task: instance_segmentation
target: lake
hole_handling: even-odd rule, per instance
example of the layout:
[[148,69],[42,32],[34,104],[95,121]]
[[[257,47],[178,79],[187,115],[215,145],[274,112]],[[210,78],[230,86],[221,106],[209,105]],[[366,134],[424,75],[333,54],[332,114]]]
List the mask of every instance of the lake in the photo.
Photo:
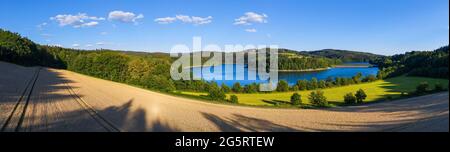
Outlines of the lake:
[[[378,71],[378,67],[338,67],[336,68],[331,68],[327,70],[320,71],[302,72],[279,72],[278,76],[280,80],[285,80],[291,85],[296,84],[298,80],[311,80],[312,78],[316,78],[319,80],[324,80],[330,77],[341,77],[350,78],[354,76],[358,73],[362,73],[363,76],[376,75]],[[223,80],[210,80],[218,75],[219,74],[212,74],[214,68],[218,68],[221,66],[211,67],[195,67],[191,69],[195,78],[202,78],[206,80],[216,81],[220,85],[223,83],[228,86],[232,86],[233,84],[237,82],[241,83],[241,85],[245,85],[253,83],[264,83],[268,81],[258,80],[260,79],[254,80],[248,80],[248,74],[256,74],[256,71],[250,70],[243,65],[227,64],[223,64],[225,65],[221,65],[224,72],[218,73],[222,75]],[[236,74],[240,74],[243,72],[244,76],[245,76],[243,80],[236,80]],[[233,80],[224,80],[226,76],[235,78]],[[244,71],[237,72],[236,68],[241,68],[244,67]],[[225,69],[233,69],[233,72],[226,72]],[[206,73],[201,71],[206,71],[211,70],[211,73]]]

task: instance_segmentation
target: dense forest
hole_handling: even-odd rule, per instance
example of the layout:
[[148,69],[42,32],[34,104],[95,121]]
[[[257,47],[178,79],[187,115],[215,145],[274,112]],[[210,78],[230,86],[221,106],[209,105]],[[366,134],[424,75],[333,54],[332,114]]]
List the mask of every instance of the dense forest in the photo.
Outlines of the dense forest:
[[326,68],[331,67],[335,65],[342,64],[342,61],[339,59],[333,59],[325,57],[309,55],[305,54],[300,54],[300,52],[297,52],[289,50],[284,49],[280,49],[279,51],[278,60],[278,66],[279,70],[308,70]]
[[376,58],[383,57],[380,55],[378,55],[370,53],[360,52],[344,50],[326,49],[322,50],[314,51],[307,51],[309,52],[304,51],[300,53],[305,54],[313,55],[333,59],[338,59],[342,61],[343,62],[368,62]]
[[380,57],[370,62],[373,64],[378,65],[384,77],[393,77],[402,75],[415,76],[431,77],[438,78],[449,78],[449,57],[448,55],[450,47],[446,46],[433,51],[415,51],[409,52],[402,54],[395,55],[388,57]]
[[22,38],[19,34],[6,31],[0,29],[0,61],[5,61],[27,66],[37,65],[53,67],[60,68],[64,68],[64,65],[58,57],[48,53],[45,49],[26,38]]
[[343,50],[327,49],[315,51],[298,51],[286,49],[280,49],[279,53],[284,54],[290,54],[298,56],[302,56],[316,58],[324,58],[328,59],[337,60],[341,62],[368,62],[375,59],[384,56],[370,53],[351,51]]

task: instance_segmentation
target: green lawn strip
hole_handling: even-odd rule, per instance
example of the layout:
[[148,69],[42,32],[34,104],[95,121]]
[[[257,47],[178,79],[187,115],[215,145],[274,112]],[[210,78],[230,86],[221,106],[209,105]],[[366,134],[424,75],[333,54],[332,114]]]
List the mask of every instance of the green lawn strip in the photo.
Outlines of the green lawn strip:
[[[438,79],[418,77],[410,77],[403,76],[384,80],[375,81],[377,82],[360,84],[334,88],[324,89],[323,90],[327,99],[332,106],[337,105],[341,105],[344,103],[343,98],[344,95],[350,92],[355,93],[357,90],[362,89],[365,91],[368,97],[365,101],[367,103],[386,100],[391,100],[403,98],[402,92],[406,94],[415,90],[417,85],[418,85],[422,82],[429,82],[431,89],[435,87],[433,86],[438,83],[442,84],[445,88],[449,88],[448,87],[449,80],[445,79]],[[289,103],[290,98],[294,92],[275,92],[273,93],[242,94],[234,94],[239,98],[239,103],[244,105],[259,106],[281,106],[283,107],[290,106]],[[301,107],[311,107],[311,106],[308,100],[308,96],[311,91],[297,91],[301,95],[303,106]],[[182,94],[194,96],[204,96],[208,93],[183,92],[179,92]],[[228,94],[228,98],[232,94]]]

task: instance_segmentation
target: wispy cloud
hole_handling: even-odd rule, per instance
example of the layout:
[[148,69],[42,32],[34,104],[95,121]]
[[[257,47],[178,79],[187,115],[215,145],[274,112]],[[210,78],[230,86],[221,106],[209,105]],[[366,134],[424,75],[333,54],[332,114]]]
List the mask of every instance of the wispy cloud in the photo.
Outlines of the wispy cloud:
[[154,21],[160,24],[169,24],[174,22],[178,19],[174,17],[165,17],[163,18],[156,18]]
[[38,29],[39,30],[44,30],[44,27],[48,25],[48,24],[49,23],[46,22],[42,23],[36,26]]
[[254,33],[258,31],[257,30],[253,28],[251,29],[245,29],[246,32]]
[[266,23],[268,22],[267,17],[268,19],[268,15],[264,14],[260,14],[253,12],[246,12],[244,16],[238,17],[240,18],[235,19],[234,25],[251,25],[255,23]]
[[213,16],[203,17],[194,16],[184,15],[177,15],[174,17],[170,17],[156,18],[154,21],[160,24],[168,24],[173,23],[177,21],[179,21],[183,23],[186,23],[196,25],[200,25],[212,23]]
[[50,19],[56,21],[61,26],[71,26],[75,28],[86,27],[90,27],[98,25],[99,24],[98,20],[99,21],[105,20],[105,18],[93,16],[89,16],[85,13],[80,13],[76,15],[68,14],[56,15],[55,17],[51,17]]
[[108,16],[108,20],[113,21],[117,21],[125,23],[131,23],[138,24],[138,20],[145,18],[143,14],[136,14],[132,12],[118,11],[111,11]]
[[40,36],[47,37],[52,37],[54,35],[46,33],[43,33],[39,35],[42,35]]

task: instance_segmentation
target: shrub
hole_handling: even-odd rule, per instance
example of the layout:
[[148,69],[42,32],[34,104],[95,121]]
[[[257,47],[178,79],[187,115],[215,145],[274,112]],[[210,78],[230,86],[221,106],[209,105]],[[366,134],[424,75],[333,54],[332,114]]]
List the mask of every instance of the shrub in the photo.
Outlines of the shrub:
[[349,93],[344,96],[344,100],[346,104],[353,104],[357,103],[357,100],[356,96],[353,95],[353,93]]
[[320,90],[315,91],[311,92],[309,96],[309,100],[313,105],[323,107],[328,105],[328,103],[326,97],[324,96],[324,92]]
[[367,97],[366,92],[365,94],[364,90],[360,89],[356,92],[355,96],[356,96],[357,103],[363,103],[363,102]]
[[232,90],[232,91],[236,93],[240,93],[244,90],[243,89],[240,83],[238,82],[234,84]]
[[245,93],[257,93],[259,88],[259,85],[255,83],[251,83],[253,84],[246,85],[243,90]]
[[440,83],[439,83],[435,84],[435,86],[434,91],[438,92],[443,91],[445,90],[443,85]]
[[175,90],[176,89],[174,83],[168,79],[165,78],[161,76],[156,75],[152,75],[144,78],[146,80],[144,84],[143,82],[143,86],[146,88],[158,90],[165,92],[170,92]]
[[380,70],[377,74],[377,78],[378,80],[382,80],[384,78],[382,70],[381,72]]
[[370,75],[366,77],[361,81],[364,82],[372,82],[377,80],[377,77],[373,75]]
[[299,89],[300,90],[307,90],[307,86],[308,82],[305,80],[299,80],[297,81],[297,85]]
[[220,89],[220,88],[216,83],[212,83],[210,86],[209,90],[208,91],[208,97],[213,100],[225,100],[226,96],[222,89]]
[[313,77],[308,83],[307,85],[307,89],[310,90],[314,90],[318,88],[319,84],[318,79]]
[[389,100],[389,101],[395,99],[391,96],[387,96],[386,99]]
[[427,92],[428,92],[429,88],[429,86],[428,82],[423,82],[419,84],[416,88],[416,94],[423,94]]
[[327,88],[326,81],[322,80],[320,81],[319,82],[318,87],[322,89]]
[[278,83],[276,91],[277,90],[279,92],[285,92],[289,91],[289,87],[288,83],[284,80],[280,80]]
[[230,93],[231,92],[231,88],[226,85],[227,84],[222,83],[222,91],[225,93]]
[[290,100],[292,105],[300,105],[302,101],[301,100],[301,95],[297,93],[295,93],[291,96]]
[[295,85],[291,87],[291,91],[298,91],[299,89],[298,85]]
[[230,102],[233,103],[239,103],[238,98],[236,95],[231,95],[230,98]]

